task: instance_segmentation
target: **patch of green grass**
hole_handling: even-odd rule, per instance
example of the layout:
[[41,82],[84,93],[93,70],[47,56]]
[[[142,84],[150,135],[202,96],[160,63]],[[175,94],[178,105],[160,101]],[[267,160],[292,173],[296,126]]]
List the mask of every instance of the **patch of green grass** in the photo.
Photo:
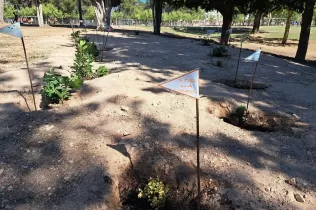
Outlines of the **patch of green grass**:
[[[286,26],[263,26],[260,28],[260,32],[264,34],[265,37],[270,38],[283,38],[285,27]],[[291,26],[289,35],[289,39],[297,40],[299,39],[301,27],[299,26]],[[311,29],[311,33],[310,40],[316,40],[316,27],[312,27]]]
[[[221,27],[215,27],[162,27],[161,30],[162,33],[167,33],[182,36],[184,37],[197,38],[199,35],[202,36],[206,35],[206,30],[213,30],[220,31]],[[283,38],[284,31],[286,26],[260,26],[260,32],[259,36],[267,38],[272,38],[279,39]],[[245,26],[237,26],[233,28],[233,32],[231,36],[232,38],[241,36],[245,35],[249,35],[252,28]],[[299,38],[301,27],[299,26],[291,26],[290,30],[289,39],[298,40]],[[151,26],[134,26],[133,29],[137,28],[138,30],[149,31],[153,30]],[[316,27],[312,27],[311,32],[310,40],[316,40]],[[215,32],[215,33],[211,35],[212,38],[217,39],[221,36],[219,32]]]

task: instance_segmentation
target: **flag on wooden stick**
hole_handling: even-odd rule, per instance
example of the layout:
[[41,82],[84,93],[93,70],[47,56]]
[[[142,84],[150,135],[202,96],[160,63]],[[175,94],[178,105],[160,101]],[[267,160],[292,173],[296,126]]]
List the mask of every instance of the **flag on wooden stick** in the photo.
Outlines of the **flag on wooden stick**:
[[22,32],[20,26],[20,22],[19,24],[18,22],[11,25],[4,27],[0,29],[0,33],[6,34],[20,38],[21,38],[23,48],[26,62],[28,73],[30,85],[32,92],[34,107],[37,112],[37,108],[36,105],[34,92],[32,84],[32,80],[30,72],[30,70],[28,62],[26,50],[24,41]]
[[244,59],[247,61],[253,61],[258,62],[261,54],[261,49],[258,49],[258,50],[246,58]]

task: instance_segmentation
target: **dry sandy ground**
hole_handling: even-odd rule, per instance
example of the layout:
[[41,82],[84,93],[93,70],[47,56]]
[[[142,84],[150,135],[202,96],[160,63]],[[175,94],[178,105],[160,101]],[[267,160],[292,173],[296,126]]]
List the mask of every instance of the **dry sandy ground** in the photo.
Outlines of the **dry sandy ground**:
[[[29,113],[24,98],[28,101],[28,106],[32,109],[25,66],[22,61],[12,62],[11,58],[1,52],[1,59],[10,62],[1,62],[0,71],[1,86],[0,91],[0,208],[13,209],[120,209],[118,197],[119,176],[125,173],[131,165],[144,176],[161,176],[171,184],[180,184],[184,190],[182,183],[188,183],[195,179],[195,101],[187,97],[170,93],[158,88],[157,84],[196,68],[201,68],[201,85],[200,116],[202,189],[212,191],[212,196],[207,198],[207,194],[203,194],[203,201],[207,202],[206,209],[223,209],[222,205],[229,205],[229,209],[314,209],[316,201],[316,113],[315,106],[316,102],[315,69],[299,64],[267,55],[261,57],[256,81],[270,85],[266,91],[254,91],[251,105],[251,111],[259,110],[296,116],[306,126],[300,129],[294,128],[289,132],[258,132],[244,130],[226,123],[209,112],[212,97],[222,98],[244,104],[247,99],[247,91],[231,88],[213,81],[222,78],[233,78],[237,62],[238,49],[229,49],[231,57],[225,60],[225,66],[221,68],[210,65],[209,49],[196,41],[184,39],[173,39],[145,34],[122,33],[114,32],[109,35],[108,46],[115,49],[104,53],[104,65],[112,69],[112,75],[86,82],[80,93],[64,105],[50,110]],[[23,28],[27,39],[27,45],[33,46],[32,51],[47,52],[47,59],[34,59],[31,65],[33,74],[34,84],[40,85],[40,79],[50,66],[62,67],[61,72],[68,73],[74,57],[74,49],[70,37],[71,29],[35,29]],[[250,79],[254,64],[241,62],[239,78]],[[102,40],[91,31],[89,38],[95,41]],[[305,202],[298,202],[294,195],[303,197]],[[208,190],[208,183],[214,183],[218,186]],[[249,55],[251,51],[243,51],[242,57]],[[37,102],[39,106],[40,97],[37,92]],[[13,38],[5,38],[13,42]],[[295,180],[287,184],[290,179]]]
[[[281,45],[282,39],[266,38],[264,34],[260,34],[255,36],[254,35],[243,37],[244,41],[243,44],[243,48],[247,49],[256,50],[263,47],[265,52],[288,57],[294,58],[296,54],[298,43],[298,41],[292,40],[288,40],[287,46]],[[306,57],[307,60],[314,61],[316,60],[316,41],[309,41],[309,45]],[[119,26],[118,29],[128,30],[132,31],[137,30],[144,30],[150,32],[153,30],[149,27],[127,26]],[[230,44],[240,48],[240,36],[238,32],[239,28],[236,27],[237,34],[237,38],[230,38]],[[182,36],[190,38],[199,39],[201,38],[197,35],[189,33],[181,33],[181,37]],[[166,35],[173,35],[163,30],[162,29],[162,33]],[[212,38],[214,40],[218,42],[220,40]],[[235,28],[234,31],[235,34]]]

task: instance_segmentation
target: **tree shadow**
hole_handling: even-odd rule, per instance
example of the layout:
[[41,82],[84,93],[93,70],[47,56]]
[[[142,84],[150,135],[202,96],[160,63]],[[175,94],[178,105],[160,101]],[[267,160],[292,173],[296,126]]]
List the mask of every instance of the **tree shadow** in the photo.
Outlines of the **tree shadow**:
[[[112,183],[108,181],[111,180],[107,172],[107,166],[97,157],[78,145],[74,150],[73,146],[65,145],[66,142],[76,141],[73,137],[61,134],[64,121],[70,120],[80,114],[80,112],[72,112],[71,110],[60,113],[49,111],[43,111],[26,113],[13,105],[8,104],[7,107],[0,110],[0,122],[1,126],[0,135],[1,158],[0,162],[1,176],[0,202],[1,208],[26,209],[85,209],[89,206],[93,206],[103,204],[107,198],[112,192]],[[70,156],[69,151],[72,151]]]

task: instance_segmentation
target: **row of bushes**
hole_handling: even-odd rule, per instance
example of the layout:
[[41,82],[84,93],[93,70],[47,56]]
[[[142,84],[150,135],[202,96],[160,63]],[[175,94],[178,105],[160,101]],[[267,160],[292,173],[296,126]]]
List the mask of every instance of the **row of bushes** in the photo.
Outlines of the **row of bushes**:
[[81,88],[84,80],[89,80],[107,75],[109,71],[106,67],[102,66],[97,69],[93,70],[93,62],[96,61],[99,55],[99,51],[95,43],[91,42],[87,39],[80,38],[80,32],[78,31],[71,34],[71,35],[75,42],[76,51],[74,63],[72,67],[73,70],[71,76],[64,76],[60,74],[54,72],[54,68],[51,68],[49,73],[45,73],[43,78],[44,84],[41,93],[46,100],[47,104],[52,104],[61,103],[71,97],[71,93]]

